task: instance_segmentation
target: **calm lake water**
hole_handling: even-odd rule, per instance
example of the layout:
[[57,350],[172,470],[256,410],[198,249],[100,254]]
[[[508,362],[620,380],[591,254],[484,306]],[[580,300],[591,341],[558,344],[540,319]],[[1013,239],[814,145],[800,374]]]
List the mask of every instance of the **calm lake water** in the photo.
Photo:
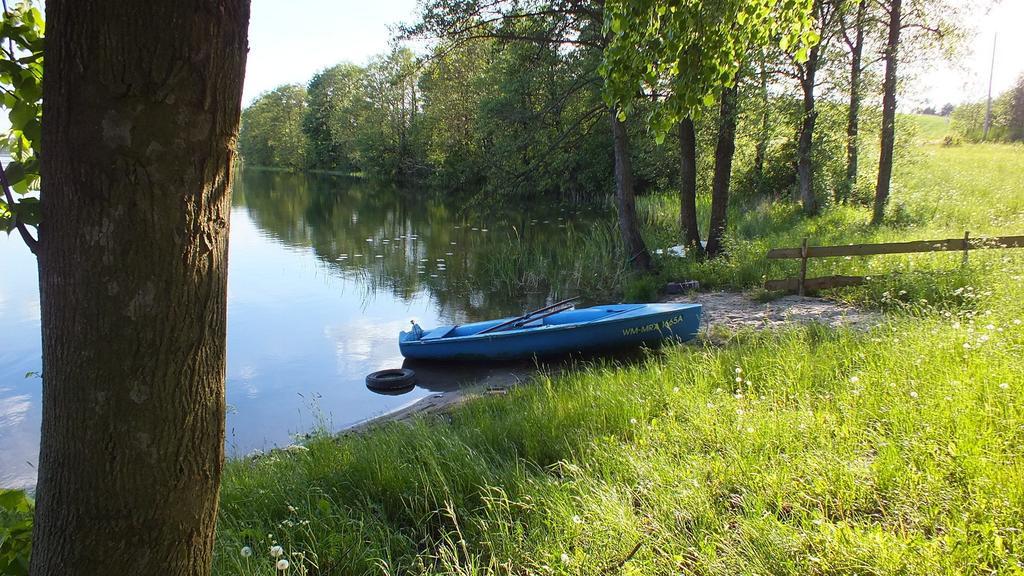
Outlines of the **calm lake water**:
[[[379,395],[365,388],[364,375],[379,369],[403,366],[396,335],[414,319],[425,327],[510,315],[564,293],[564,286],[521,288],[514,284],[521,270],[508,262],[509,246],[526,247],[531,254],[558,254],[576,228],[608,221],[599,215],[572,213],[554,208],[534,207],[532,213],[491,210],[486,218],[438,200],[381,188],[357,179],[248,170],[242,173],[235,190],[231,225],[228,299],[227,444],[229,454],[238,455],[290,444],[296,436],[322,424],[335,431],[404,406],[429,394],[477,382],[499,368],[434,367],[414,391],[398,396]],[[40,317],[35,260],[15,234],[0,236],[0,487],[28,487],[34,485],[41,415]]]

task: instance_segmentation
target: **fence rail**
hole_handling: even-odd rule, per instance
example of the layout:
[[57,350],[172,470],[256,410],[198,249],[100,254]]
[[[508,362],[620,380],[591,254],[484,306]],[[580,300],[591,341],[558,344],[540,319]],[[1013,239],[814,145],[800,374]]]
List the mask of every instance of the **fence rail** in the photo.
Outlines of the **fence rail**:
[[833,276],[814,278],[807,278],[807,263],[810,258],[818,258],[953,251],[963,251],[963,260],[966,265],[969,250],[984,249],[995,249],[1024,247],[1024,236],[1010,236],[979,238],[971,238],[969,232],[965,232],[964,238],[887,243],[839,245],[835,246],[808,246],[806,237],[800,247],[770,249],[767,253],[768,259],[801,259],[799,276],[778,280],[767,280],[764,287],[769,290],[795,291],[802,296],[809,290],[814,291],[830,288],[863,284],[867,278],[856,276]]

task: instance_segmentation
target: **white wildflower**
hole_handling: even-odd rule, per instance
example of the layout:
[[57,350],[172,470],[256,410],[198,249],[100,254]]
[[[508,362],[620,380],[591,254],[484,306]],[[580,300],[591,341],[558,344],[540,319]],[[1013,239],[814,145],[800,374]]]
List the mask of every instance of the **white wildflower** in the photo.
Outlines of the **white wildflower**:
[[741,377],[736,377],[735,380],[737,383],[741,383],[743,382],[743,378]]
[[995,329],[995,327],[993,324],[989,324],[984,327],[988,330],[991,331]]
[[569,564],[570,562],[570,558],[568,554],[564,553],[562,553],[560,558],[562,563],[565,564]]
[[279,557],[284,553],[283,548],[279,545],[275,545],[270,548],[270,555],[273,557]]
[[999,388],[1005,390],[1009,388],[1009,384],[1005,382],[999,384]]
[[909,395],[910,395],[911,398],[918,398],[918,393],[915,391],[910,391]]
[[575,515],[572,517],[572,521],[576,524],[582,524],[583,521],[579,515]]
[[294,513],[296,512],[296,508],[294,506],[290,505],[287,506],[289,512]]
[[633,425],[637,424],[637,420],[635,418],[631,418],[630,420],[630,424]]
[[247,546],[243,546],[241,550],[241,556],[247,558],[251,557],[253,552],[251,547]]
[[859,382],[859,377],[857,376],[851,376],[849,379],[850,382],[855,384]]
[[281,558],[283,559],[278,560],[276,564],[276,568],[280,571],[284,571],[288,569],[289,565],[289,561],[286,559]]
[[736,367],[733,371],[737,374],[741,374],[743,371],[741,367]]
[[677,393],[681,390],[680,389],[677,385],[677,387],[673,387],[672,391],[674,392],[672,393]]

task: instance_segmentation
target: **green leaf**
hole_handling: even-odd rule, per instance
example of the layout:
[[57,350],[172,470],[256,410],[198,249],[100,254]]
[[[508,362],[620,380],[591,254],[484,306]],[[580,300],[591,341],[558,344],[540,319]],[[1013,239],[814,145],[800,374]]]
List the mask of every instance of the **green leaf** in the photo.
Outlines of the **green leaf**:
[[[29,197],[17,202],[13,207],[18,219],[26,224],[34,226],[38,225],[41,220],[41,215],[40,206],[38,199]],[[26,179],[26,184],[29,182]]]
[[12,126],[19,129],[30,121],[29,120],[35,117],[35,107],[26,104],[22,101],[18,101],[10,111],[9,116]]
[[15,183],[25,179],[26,173],[24,165],[20,162],[16,161],[11,161],[4,170],[8,180],[12,185]]
[[26,492],[22,490],[4,489],[0,489],[0,510],[11,512],[28,512],[32,510],[34,505],[33,501],[28,496]]

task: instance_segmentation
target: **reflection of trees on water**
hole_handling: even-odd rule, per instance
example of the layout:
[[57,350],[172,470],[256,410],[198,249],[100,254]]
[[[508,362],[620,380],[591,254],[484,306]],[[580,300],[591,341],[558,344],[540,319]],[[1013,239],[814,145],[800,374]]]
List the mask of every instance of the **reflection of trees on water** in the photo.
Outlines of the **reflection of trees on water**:
[[312,248],[317,258],[337,274],[356,281],[369,300],[375,292],[388,292],[405,301],[424,291],[436,301],[443,316],[457,322],[510,314],[563,295],[586,292],[603,281],[591,272],[596,257],[610,259],[614,268],[615,245],[600,246],[615,234],[592,234],[608,226],[607,218],[535,207],[531,212],[502,210],[485,217],[462,211],[440,199],[383,187],[362,179],[315,174],[303,175],[245,169],[236,180],[234,205],[246,208],[259,227],[288,246]]

